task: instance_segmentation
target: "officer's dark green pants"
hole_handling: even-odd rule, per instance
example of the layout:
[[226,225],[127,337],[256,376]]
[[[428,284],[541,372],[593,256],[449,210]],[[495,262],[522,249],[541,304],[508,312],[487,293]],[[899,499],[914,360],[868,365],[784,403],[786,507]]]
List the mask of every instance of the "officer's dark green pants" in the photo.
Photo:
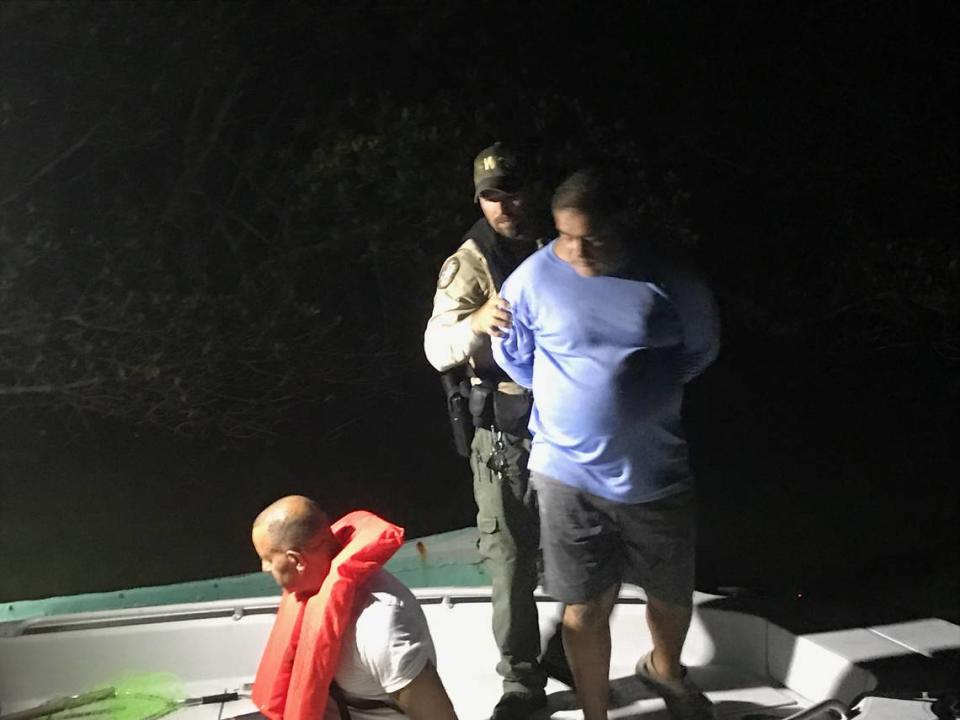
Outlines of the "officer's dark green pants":
[[[477,523],[480,532],[479,549],[492,582],[493,633],[501,655],[496,671],[503,677],[504,692],[536,692],[543,689],[546,678],[537,661],[540,649],[540,638],[537,611],[533,595],[538,580],[539,524],[535,496],[530,489],[527,467],[530,441],[479,427],[473,440],[471,462],[474,480],[474,493],[478,508]],[[496,451],[503,457],[499,474],[488,466],[488,461]],[[498,436],[503,444],[499,450],[494,446]]]

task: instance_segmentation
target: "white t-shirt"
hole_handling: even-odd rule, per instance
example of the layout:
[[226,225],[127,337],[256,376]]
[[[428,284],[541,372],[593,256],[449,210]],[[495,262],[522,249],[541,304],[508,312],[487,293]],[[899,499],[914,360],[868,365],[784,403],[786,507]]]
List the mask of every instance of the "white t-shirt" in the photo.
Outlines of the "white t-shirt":
[[[350,625],[342,641],[341,653],[335,680],[347,697],[391,702],[390,693],[399,691],[417,677],[429,661],[436,665],[436,654],[425,617],[418,601],[408,588],[386,571],[380,570],[373,574],[358,591],[355,604],[356,621]],[[391,720],[405,718],[402,714],[390,708],[366,710],[350,707],[351,720]],[[326,710],[325,720],[340,720],[336,703],[331,697]]]

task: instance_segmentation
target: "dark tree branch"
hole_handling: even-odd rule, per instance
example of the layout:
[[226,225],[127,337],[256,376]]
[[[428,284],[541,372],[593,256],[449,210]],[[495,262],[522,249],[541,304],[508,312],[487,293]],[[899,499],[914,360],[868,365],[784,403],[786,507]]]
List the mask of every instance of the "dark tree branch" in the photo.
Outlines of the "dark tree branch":
[[18,199],[26,189],[30,187],[45,176],[53,172],[60,164],[85,146],[93,135],[104,123],[98,122],[91,127],[83,136],[66,149],[35,172],[28,180],[24,182],[20,190],[10,194],[0,200],[0,207]]

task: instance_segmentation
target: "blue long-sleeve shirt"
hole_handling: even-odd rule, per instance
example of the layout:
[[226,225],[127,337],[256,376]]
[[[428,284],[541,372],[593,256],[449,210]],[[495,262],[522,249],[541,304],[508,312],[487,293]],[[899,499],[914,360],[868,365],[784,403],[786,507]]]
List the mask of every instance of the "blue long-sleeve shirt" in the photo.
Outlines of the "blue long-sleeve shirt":
[[555,254],[552,242],[526,260],[505,282],[500,293],[511,305],[514,326],[506,337],[493,343],[494,359],[516,382],[533,390],[534,404],[529,426],[533,436],[529,469],[612,501],[628,503],[648,502],[682,491],[693,483],[680,415],[684,384],[701,372],[715,359],[719,346],[719,326],[713,296],[694,274],[660,263],[638,260],[616,276],[583,277]]

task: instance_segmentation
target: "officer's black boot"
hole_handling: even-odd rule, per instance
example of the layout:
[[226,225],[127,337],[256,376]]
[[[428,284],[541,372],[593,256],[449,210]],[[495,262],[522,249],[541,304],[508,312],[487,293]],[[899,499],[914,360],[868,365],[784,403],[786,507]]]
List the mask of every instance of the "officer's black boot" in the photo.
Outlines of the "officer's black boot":
[[532,693],[508,692],[503,695],[495,707],[490,720],[528,720],[537,711],[546,706],[546,697],[543,691]]
[[575,682],[565,654],[562,636],[562,623],[558,622],[553,633],[548,642],[539,661],[541,668],[547,676],[553,678],[575,690]]

